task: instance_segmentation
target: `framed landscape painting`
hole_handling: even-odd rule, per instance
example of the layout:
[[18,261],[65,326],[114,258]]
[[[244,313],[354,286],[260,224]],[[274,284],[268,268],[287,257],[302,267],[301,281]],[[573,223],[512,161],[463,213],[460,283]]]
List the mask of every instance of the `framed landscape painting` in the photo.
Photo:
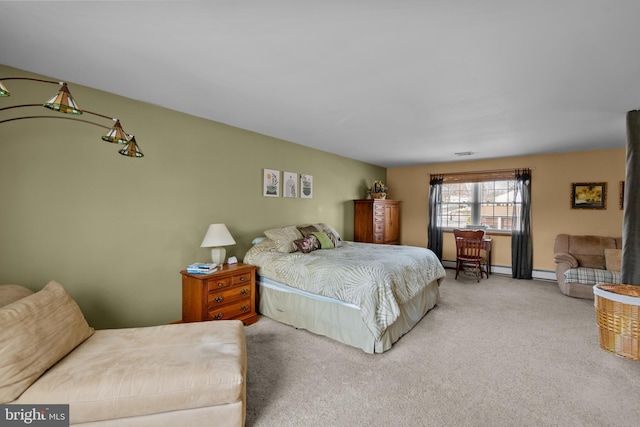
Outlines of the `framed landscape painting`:
[[606,209],[607,182],[602,183],[573,183],[571,189],[571,209]]

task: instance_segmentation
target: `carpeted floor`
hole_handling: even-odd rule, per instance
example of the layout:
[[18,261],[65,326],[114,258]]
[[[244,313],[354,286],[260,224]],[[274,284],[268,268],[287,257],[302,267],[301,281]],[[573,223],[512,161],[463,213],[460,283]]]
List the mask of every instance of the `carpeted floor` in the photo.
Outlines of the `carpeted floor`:
[[447,270],[448,276],[442,283],[440,303],[410,332],[383,354],[371,355],[329,339],[284,325],[262,316],[258,322],[245,329],[248,349],[247,408],[247,426],[602,426],[631,426],[640,422],[640,361],[631,361],[606,352],[599,347],[593,301],[570,298],[561,294],[556,283],[543,281],[520,281],[495,274],[479,283],[471,276],[462,276],[456,281],[452,270]]

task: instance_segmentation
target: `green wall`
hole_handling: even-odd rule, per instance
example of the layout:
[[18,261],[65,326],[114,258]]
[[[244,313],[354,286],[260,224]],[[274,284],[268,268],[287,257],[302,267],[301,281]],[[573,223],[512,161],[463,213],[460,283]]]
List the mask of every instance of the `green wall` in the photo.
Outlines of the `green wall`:
[[[19,120],[0,124],[0,283],[19,283],[38,291],[50,280],[58,280],[79,304],[91,325],[99,329],[164,324],[181,318],[181,271],[191,262],[209,260],[209,249],[199,247],[209,223],[225,223],[238,244],[227,248],[227,255],[242,259],[252,239],[271,227],[322,221],[332,225],[348,240],[353,238],[353,199],[362,197],[367,186],[375,179],[385,179],[386,169],[310,148],[67,82],[80,108],[119,117],[126,132],[134,134],[146,157],[137,160],[116,154],[120,147],[99,140],[104,130],[88,124],[48,119]],[[262,196],[263,168],[313,175],[313,199],[266,198]],[[4,81],[13,95],[0,99],[0,106],[43,102],[58,91],[55,85],[22,81]],[[19,115],[49,114],[43,107],[0,111],[0,120]],[[0,65],[0,77],[26,77],[51,78]],[[110,126],[110,122],[84,114],[84,118]]]

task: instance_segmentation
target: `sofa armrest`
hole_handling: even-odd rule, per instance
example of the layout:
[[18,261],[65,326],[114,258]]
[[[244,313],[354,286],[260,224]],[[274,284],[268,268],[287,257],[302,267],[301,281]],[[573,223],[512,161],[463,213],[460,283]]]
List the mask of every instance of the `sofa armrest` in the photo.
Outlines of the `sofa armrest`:
[[579,265],[577,259],[572,255],[568,253],[564,252],[562,252],[554,254],[554,260],[556,264],[567,264],[569,269],[570,268],[577,268]]

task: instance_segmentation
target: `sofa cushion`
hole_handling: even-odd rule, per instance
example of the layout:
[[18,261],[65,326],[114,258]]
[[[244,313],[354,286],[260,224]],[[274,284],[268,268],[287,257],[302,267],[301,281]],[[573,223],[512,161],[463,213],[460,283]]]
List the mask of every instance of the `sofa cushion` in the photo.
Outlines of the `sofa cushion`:
[[617,272],[621,271],[622,253],[621,249],[604,249],[606,270],[617,271]]
[[17,398],[27,389],[47,370],[85,340],[93,333],[78,306],[59,283],[52,281],[39,291],[0,308],[0,378],[0,403],[7,403]]
[[0,307],[2,307],[34,293],[26,287],[20,285],[10,284],[6,284],[4,285],[0,285]]
[[[230,404],[244,404],[246,391],[246,349],[243,323],[237,320],[227,320],[165,325],[139,328],[100,330],[48,371],[17,399],[14,403],[31,403],[38,402],[70,404],[71,424],[140,416],[188,409]],[[211,420],[213,426],[217,420]]]
[[579,265],[583,267],[601,269],[605,269],[605,263],[604,250],[617,248],[616,238],[611,237],[595,236],[588,235],[582,236],[578,236],[570,235],[569,239],[567,252],[574,256],[578,261]]
[[621,276],[619,272],[602,269],[580,267],[566,270],[564,273],[566,283],[578,283],[590,285],[603,284],[621,284]]

